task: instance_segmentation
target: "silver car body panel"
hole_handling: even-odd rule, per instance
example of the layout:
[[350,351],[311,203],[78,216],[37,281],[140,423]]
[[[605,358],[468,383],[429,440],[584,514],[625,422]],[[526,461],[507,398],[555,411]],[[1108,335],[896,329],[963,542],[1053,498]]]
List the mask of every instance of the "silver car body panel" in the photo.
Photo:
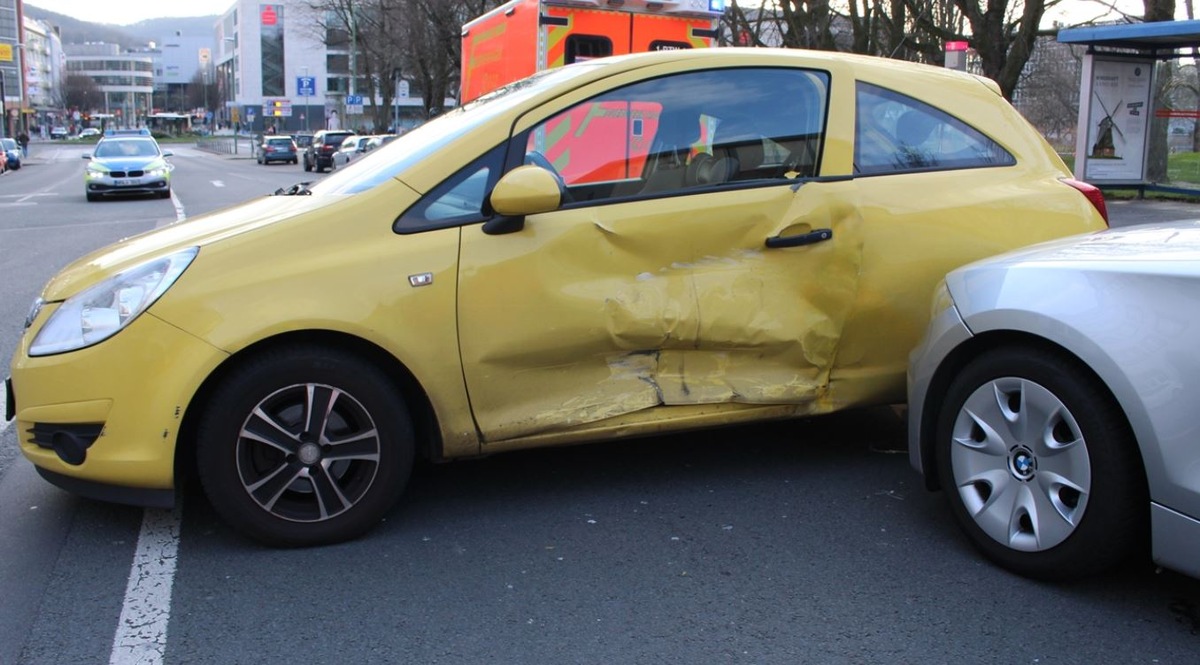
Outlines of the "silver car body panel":
[[1125,413],[1140,447],[1151,497],[1154,559],[1161,564],[1200,578],[1200,351],[1200,221],[1123,228],[1046,243],[965,266],[947,275],[946,283],[955,306],[937,315],[910,360],[909,398],[910,461],[922,473],[921,445],[922,419],[938,417],[925,408],[940,406],[941,395],[929,395],[931,381],[942,361],[971,337],[1000,332],[1019,332],[1045,339],[1069,351],[1092,369],[1109,388]]

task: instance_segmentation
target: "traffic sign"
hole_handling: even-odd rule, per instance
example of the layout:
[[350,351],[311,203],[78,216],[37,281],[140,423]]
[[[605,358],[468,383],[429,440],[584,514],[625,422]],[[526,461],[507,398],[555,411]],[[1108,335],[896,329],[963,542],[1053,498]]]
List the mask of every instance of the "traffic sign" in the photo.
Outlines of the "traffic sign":
[[291,99],[265,99],[263,105],[263,113],[264,117],[291,117],[292,113]]
[[316,78],[308,76],[301,76],[296,79],[297,96],[316,96]]
[[363,95],[347,95],[345,99],[346,107],[346,113],[353,115],[363,113]]

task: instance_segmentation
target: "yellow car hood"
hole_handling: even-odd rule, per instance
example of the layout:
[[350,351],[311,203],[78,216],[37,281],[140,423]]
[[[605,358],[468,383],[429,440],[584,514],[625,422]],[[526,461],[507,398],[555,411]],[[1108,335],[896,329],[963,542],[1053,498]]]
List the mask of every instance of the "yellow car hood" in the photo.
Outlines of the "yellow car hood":
[[201,247],[343,201],[345,196],[267,196],[125,239],[81,257],[62,270],[48,282],[41,296],[47,303],[63,300],[113,275],[159,256],[163,256],[193,246]]

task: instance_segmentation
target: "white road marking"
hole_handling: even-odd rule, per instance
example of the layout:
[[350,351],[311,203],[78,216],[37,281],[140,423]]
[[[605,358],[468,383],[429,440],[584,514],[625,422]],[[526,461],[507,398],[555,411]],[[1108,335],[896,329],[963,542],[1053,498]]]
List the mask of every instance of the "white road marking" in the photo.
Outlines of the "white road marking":
[[[7,392],[6,384],[4,382],[0,382],[0,404],[6,404]],[[10,426],[12,421],[0,420],[0,435]]]
[[181,520],[181,507],[172,511],[157,509],[146,509],[127,586],[123,605],[109,660],[110,665],[160,665],[164,658],[174,576],[176,571]]
[[175,222],[180,222],[186,220],[186,213],[183,205],[181,201],[177,196],[174,190],[172,188],[171,196],[171,200],[176,212],[176,217]]
[[219,180],[214,180],[210,182],[212,183],[214,187],[221,188],[225,187],[225,183],[223,181]]

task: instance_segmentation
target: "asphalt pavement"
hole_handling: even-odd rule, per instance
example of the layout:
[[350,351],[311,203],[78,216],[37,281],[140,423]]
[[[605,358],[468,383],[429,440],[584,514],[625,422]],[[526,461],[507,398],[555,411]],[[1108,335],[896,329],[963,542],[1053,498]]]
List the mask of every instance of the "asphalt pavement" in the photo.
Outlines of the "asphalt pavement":
[[1200,201],[1182,201],[1145,199],[1111,200],[1107,201],[1111,227],[1121,227],[1140,224],[1192,219],[1200,219]]

